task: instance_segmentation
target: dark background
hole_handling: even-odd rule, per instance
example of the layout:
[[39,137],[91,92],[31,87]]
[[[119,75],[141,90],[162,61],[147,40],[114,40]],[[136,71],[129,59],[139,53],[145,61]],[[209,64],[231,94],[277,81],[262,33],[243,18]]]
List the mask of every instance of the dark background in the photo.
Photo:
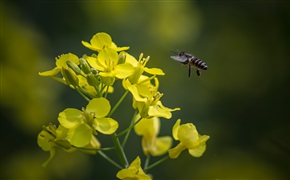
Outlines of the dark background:
[[[41,126],[50,122],[57,124],[58,113],[68,107],[81,108],[87,104],[74,91],[48,78],[39,76],[38,72],[52,69],[55,65],[55,57],[64,53],[72,52],[79,56],[93,53],[81,44],[82,40],[89,41],[96,32],[108,32],[118,46],[130,46],[129,53],[137,58],[141,52],[151,56],[148,67],[161,67],[166,75],[160,78],[160,91],[164,93],[162,101],[166,107],[180,107],[181,111],[174,112],[171,120],[160,119],[162,123],[160,136],[170,135],[172,125],[180,117],[183,123],[191,122],[195,124],[200,133],[211,135],[205,154],[200,158],[193,158],[185,151],[177,160],[169,160],[149,172],[157,179],[290,179],[290,155],[289,78],[290,16],[289,1],[209,1],[165,1],[133,2],[104,1],[100,2],[90,1],[12,1],[1,1],[1,179],[115,179],[117,169],[100,157],[79,153],[68,153],[58,150],[54,159],[46,168],[39,167],[50,155],[41,150],[36,143],[37,134],[41,131]],[[188,51],[208,63],[208,68],[199,78],[194,74],[189,80],[186,67],[170,59],[170,51],[176,49]],[[130,163],[141,151],[140,138],[132,134],[126,149]],[[114,119],[129,119],[131,115],[131,100],[129,96],[114,115]],[[118,82],[115,93],[109,97],[113,105],[124,91]]]

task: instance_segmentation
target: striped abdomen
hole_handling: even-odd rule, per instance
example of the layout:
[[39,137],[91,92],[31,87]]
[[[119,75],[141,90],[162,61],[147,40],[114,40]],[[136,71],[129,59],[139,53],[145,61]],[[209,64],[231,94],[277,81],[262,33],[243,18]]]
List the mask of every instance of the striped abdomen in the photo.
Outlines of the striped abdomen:
[[197,67],[198,68],[205,70],[207,70],[207,66],[206,63],[199,59],[195,57],[193,57],[189,59],[190,64]]

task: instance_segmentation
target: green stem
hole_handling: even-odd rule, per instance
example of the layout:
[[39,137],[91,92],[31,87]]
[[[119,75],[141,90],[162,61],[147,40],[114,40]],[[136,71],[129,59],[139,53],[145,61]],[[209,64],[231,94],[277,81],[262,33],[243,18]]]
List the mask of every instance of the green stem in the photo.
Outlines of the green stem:
[[102,151],[106,151],[111,150],[116,148],[114,147],[100,148],[93,148],[81,147],[71,146],[77,149],[84,150],[89,150]]
[[94,86],[94,87],[97,92],[97,96],[98,98],[102,97],[102,93],[99,89],[98,87]]
[[131,125],[129,127],[117,135],[118,137],[121,136],[126,133],[130,133],[131,129],[134,128],[135,125],[139,123],[142,119],[141,116],[136,122],[132,124],[131,122]]
[[145,172],[160,164],[169,158],[169,156],[165,156],[165,157],[161,159],[153,164],[144,169]]
[[[127,133],[126,134],[124,138],[122,143],[122,147],[124,148],[128,138],[131,131],[131,129],[127,130]],[[134,120],[137,114],[137,111],[135,111],[133,116],[129,127],[130,127],[134,124]],[[117,135],[118,137],[123,134],[121,133]],[[126,132],[126,130],[124,131],[122,132]]]
[[90,101],[90,100],[83,92],[81,88],[77,87],[75,87],[76,90],[85,100]]
[[129,166],[128,161],[123,149],[117,136],[115,132],[114,134],[111,135],[116,151],[119,158],[123,166],[123,167],[127,168]]
[[107,117],[111,117],[111,116],[121,103],[124,99],[128,93],[129,91],[128,90],[126,91],[125,92],[123,95],[117,103],[109,113],[107,116]]
[[150,160],[150,155],[147,155],[146,158],[144,166],[144,170],[145,169],[148,167]]
[[101,156],[112,164],[116,166],[117,168],[122,169],[124,169],[122,167],[110,158],[104,153],[100,150],[98,152]]

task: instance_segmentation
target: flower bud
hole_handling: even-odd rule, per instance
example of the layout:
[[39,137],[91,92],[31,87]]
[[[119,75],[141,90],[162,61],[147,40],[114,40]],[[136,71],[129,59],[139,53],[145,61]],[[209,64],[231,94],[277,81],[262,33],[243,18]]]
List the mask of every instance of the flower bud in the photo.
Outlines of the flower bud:
[[125,62],[126,58],[126,54],[123,52],[122,51],[119,55],[118,60],[118,64],[126,63]]
[[80,69],[74,62],[70,61],[66,61],[66,63],[68,66],[69,67],[78,75],[82,74],[81,73],[81,70]]
[[91,72],[90,67],[86,60],[84,58],[80,58],[80,66],[82,71],[86,74],[87,74]]
[[63,66],[62,70],[62,74],[65,79],[67,84],[69,85],[78,86],[79,82],[79,80],[77,76],[74,71],[73,71],[69,68],[64,68]]
[[98,86],[99,84],[99,80],[98,80],[97,76],[93,75],[95,74],[89,73],[87,76],[87,81],[89,85],[94,86]]

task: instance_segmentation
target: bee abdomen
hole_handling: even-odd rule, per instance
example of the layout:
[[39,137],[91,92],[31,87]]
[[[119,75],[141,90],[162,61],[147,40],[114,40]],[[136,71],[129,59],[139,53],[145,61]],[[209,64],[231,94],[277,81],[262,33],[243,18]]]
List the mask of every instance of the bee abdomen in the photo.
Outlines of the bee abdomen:
[[207,66],[206,63],[201,60],[197,58],[192,58],[191,60],[192,64],[198,68],[205,70],[207,70]]

